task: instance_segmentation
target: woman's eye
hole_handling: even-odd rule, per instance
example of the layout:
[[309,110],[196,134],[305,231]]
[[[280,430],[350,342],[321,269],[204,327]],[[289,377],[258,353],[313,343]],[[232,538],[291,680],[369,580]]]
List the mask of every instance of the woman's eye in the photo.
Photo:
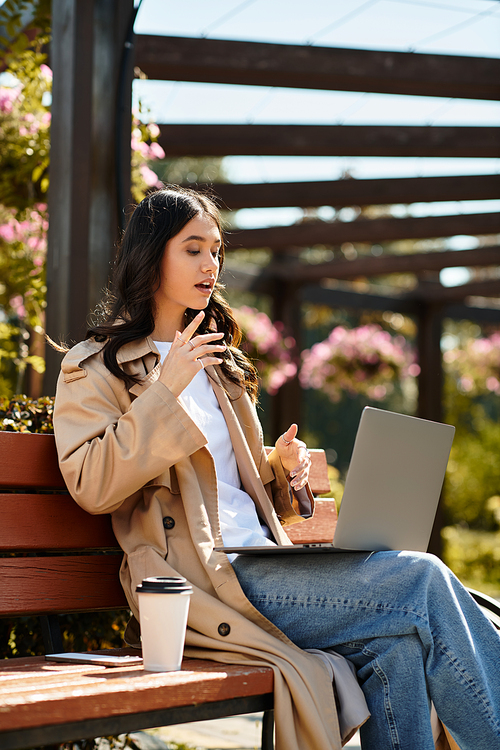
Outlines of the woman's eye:
[[188,254],[189,254],[194,256],[199,254],[200,252],[200,250],[198,249],[192,248],[194,249],[188,249]]

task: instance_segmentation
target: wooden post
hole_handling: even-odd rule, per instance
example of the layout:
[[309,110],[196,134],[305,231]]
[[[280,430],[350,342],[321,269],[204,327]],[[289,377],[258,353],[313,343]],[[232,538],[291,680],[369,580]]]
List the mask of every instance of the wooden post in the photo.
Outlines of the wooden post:
[[[418,380],[419,393],[418,406],[418,417],[434,421],[442,421],[443,417],[442,397],[443,389],[443,374],[441,348],[440,346],[442,330],[442,306],[437,302],[429,303],[422,302],[418,316],[418,352],[421,371]],[[441,498],[438,509],[430,540],[428,551],[440,557],[442,556],[441,530],[444,523],[444,516]]]
[[[78,341],[82,336],[88,311],[88,260],[91,174],[91,124],[93,28],[94,0],[52,0],[52,20],[51,63],[54,75],[52,97],[51,144],[51,180],[49,198],[50,217],[47,268],[47,333],[55,340],[71,337]],[[53,395],[59,358],[48,349],[47,354],[47,367],[44,389],[47,395]]]
[[133,59],[132,40],[127,38],[131,19],[135,18],[133,0],[99,0],[96,4],[94,16],[95,41],[94,57],[92,169],[93,177],[91,200],[90,273],[89,309],[93,309],[101,297],[108,280],[120,228],[124,227],[124,211],[130,200],[131,122]]
[[[47,334],[56,341],[61,339],[71,343],[81,340],[85,333],[88,314],[96,305],[107,282],[119,225],[116,195],[116,142],[125,143],[124,135],[127,131],[128,150],[121,148],[121,157],[128,164],[123,174],[128,175],[130,160],[130,116],[117,121],[117,96],[120,67],[126,34],[133,11],[133,0],[52,0],[52,28],[51,61],[54,74],[51,133],[51,178],[49,198],[50,219],[47,270]],[[60,364],[60,356],[48,348],[44,390],[47,395],[53,394]],[[132,71],[128,65],[128,82],[123,88],[126,93],[122,98],[130,111]]]

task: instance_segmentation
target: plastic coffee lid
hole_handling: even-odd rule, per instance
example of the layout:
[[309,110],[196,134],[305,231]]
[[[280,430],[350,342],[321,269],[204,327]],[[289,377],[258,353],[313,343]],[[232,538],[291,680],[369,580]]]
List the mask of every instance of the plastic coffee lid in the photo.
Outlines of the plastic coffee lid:
[[142,593],[177,593],[192,592],[192,587],[184,577],[178,577],[158,576],[156,577],[149,577],[145,579],[136,587],[136,591]]

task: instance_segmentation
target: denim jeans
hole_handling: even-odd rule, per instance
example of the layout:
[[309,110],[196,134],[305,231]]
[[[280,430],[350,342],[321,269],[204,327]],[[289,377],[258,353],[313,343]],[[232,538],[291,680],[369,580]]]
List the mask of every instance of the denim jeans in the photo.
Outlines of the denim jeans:
[[500,747],[500,636],[453,574],[440,560],[428,554],[409,552],[379,552],[272,556],[261,557],[239,556],[232,563],[242,588],[253,605],[301,648],[332,648],[353,663],[372,716],[361,729],[362,747],[366,750],[434,750],[430,720],[430,701],[434,703],[439,717],[451,732],[462,750],[492,750]]

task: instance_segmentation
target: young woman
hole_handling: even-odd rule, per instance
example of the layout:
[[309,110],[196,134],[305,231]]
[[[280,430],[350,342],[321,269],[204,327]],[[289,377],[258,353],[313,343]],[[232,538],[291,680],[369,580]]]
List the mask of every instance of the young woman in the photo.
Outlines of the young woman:
[[157,191],[143,200],[132,215],[119,252],[105,321],[89,329],[87,339],[65,354],[58,384],[54,420],[61,470],[73,498],[90,513],[111,513],[115,534],[124,552],[120,578],[134,616],[126,632],[127,642],[139,646],[137,586],[146,576],[183,574],[193,585],[185,653],[229,663],[272,665],[275,676],[276,745],[278,750],[339,750],[341,742],[331,675],[321,655],[327,648],[347,658],[354,667],[372,716],[361,728],[363,747],[372,750],[433,750],[434,744],[430,716],[431,700],[463,750],[490,750],[500,744],[500,637],[450,571],[440,561],[427,555],[407,552],[354,553],[325,556],[235,557],[213,550],[223,545],[290,544],[282,527],[312,513],[313,503],[307,484],[310,460],[294,424],[278,438],[274,451],[267,458],[254,406],[257,384],[255,369],[238,348],[240,333],[217,283],[223,264],[222,235],[217,207],[206,197],[177,187]]

